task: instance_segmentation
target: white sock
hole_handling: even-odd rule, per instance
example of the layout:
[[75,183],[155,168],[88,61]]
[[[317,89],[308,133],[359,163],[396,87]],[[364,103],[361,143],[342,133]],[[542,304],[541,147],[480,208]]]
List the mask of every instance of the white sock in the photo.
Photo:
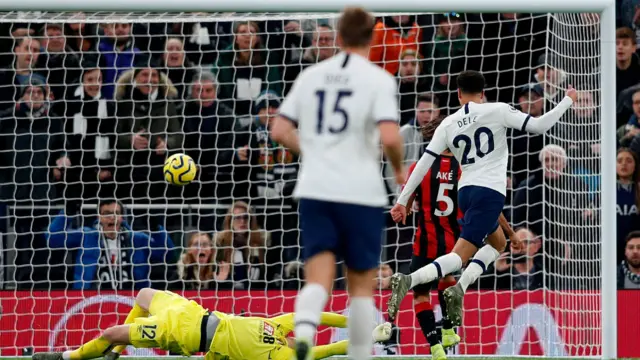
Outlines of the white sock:
[[445,276],[462,268],[462,261],[459,255],[455,253],[449,253],[438,258],[432,263],[417,270],[411,274],[412,283],[411,288],[419,284],[423,284],[428,283]]
[[348,322],[349,343],[348,348],[348,353],[349,359],[358,360],[370,359],[372,353],[373,343],[372,334],[374,327],[374,322],[376,315],[376,308],[372,297],[352,297],[350,300]]
[[65,360],[69,360],[71,359],[71,355],[72,351],[70,350],[68,350],[63,352],[62,357]]
[[328,298],[328,295],[324,287],[316,283],[309,283],[303,287],[296,298],[294,319],[295,327],[295,338],[308,341],[311,345],[315,343],[315,336],[321,317],[321,313],[324,309]]
[[469,285],[473,283],[486,271],[487,267],[495,261],[499,257],[500,253],[490,245],[486,245],[477,251],[475,255],[461,276],[458,282],[465,292]]

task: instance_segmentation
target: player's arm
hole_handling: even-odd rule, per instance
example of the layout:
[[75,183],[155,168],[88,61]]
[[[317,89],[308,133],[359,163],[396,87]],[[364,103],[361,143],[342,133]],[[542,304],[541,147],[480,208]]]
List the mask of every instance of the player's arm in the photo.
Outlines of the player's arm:
[[273,120],[274,122],[270,130],[270,136],[272,140],[287,148],[296,154],[300,154],[300,144],[297,129],[298,121],[301,112],[298,99],[300,98],[300,86],[303,76],[302,73],[294,83],[290,91],[280,106],[278,116]]
[[518,250],[521,246],[521,242],[519,238],[517,237],[515,232],[503,214],[501,213],[498,220],[499,224],[506,236],[511,241],[511,245]]
[[292,119],[286,116],[278,115],[275,119],[270,131],[272,140],[287,148],[295,154],[299,154],[300,152],[299,138],[296,127],[297,123]]
[[436,130],[432,139],[424,153],[420,159],[416,164],[399,197],[397,203],[406,207],[411,196],[419,185],[433,164],[436,158],[447,148],[446,141],[446,131],[443,126],[439,126]]
[[576,91],[573,87],[569,86],[566,95],[561,102],[548,112],[540,116],[535,118],[530,115],[525,114],[511,107],[505,107],[504,116],[505,126],[520,130],[538,134],[543,134],[555,125],[576,100]]
[[381,143],[383,147],[384,154],[391,164],[396,174],[399,172],[403,171],[404,148],[403,143],[403,139],[399,132],[399,126],[397,122],[393,120],[383,120],[378,123],[381,139]]

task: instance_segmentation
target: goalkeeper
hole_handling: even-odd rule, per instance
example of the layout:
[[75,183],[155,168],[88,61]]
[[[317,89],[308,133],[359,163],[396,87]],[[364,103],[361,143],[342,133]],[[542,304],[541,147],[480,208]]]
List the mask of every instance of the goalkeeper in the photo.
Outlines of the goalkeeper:
[[[210,312],[197,303],[171,292],[145,288],[138,293],[135,303],[124,324],[111,327],[104,331],[101,336],[72,351],[33,354],[33,360],[84,360],[104,357],[113,360],[117,359],[126,345],[132,345],[138,348],[157,348],[189,356],[199,352],[206,352],[205,359],[252,360],[288,360],[294,356],[293,341],[287,335],[294,329],[293,313],[271,318],[233,316],[216,311]],[[343,355],[347,353],[348,340],[314,347],[313,352],[316,360],[336,355]],[[321,324],[334,327],[347,327],[347,318],[341,315],[330,313],[322,313]],[[374,341],[387,341],[391,334],[391,325],[386,323],[377,326],[373,333]]]

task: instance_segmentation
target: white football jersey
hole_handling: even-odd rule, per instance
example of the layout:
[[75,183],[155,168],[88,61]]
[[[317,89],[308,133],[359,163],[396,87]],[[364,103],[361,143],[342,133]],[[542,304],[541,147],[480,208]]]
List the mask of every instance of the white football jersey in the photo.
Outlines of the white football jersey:
[[300,74],[279,110],[281,115],[297,124],[299,133],[301,153],[301,167],[294,195],[295,197],[372,206],[384,206],[389,202],[381,173],[381,150],[378,123],[382,121],[398,121],[397,85],[394,77],[362,56],[346,53],[340,53],[333,57],[310,67]]
[[505,195],[506,193],[508,157],[509,153],[507,141],[507,127],[525,131],[531,116],[521,112],[505,103],[487,103],[479,104],[470,102],[453,114],[444,119],[435,132],[432,140],[427,148],[433,154],[439,154],[447,148],[451,151],[462,166],[462,175],[459,181],[459,188],[471,185],[485,187],[495,190]]

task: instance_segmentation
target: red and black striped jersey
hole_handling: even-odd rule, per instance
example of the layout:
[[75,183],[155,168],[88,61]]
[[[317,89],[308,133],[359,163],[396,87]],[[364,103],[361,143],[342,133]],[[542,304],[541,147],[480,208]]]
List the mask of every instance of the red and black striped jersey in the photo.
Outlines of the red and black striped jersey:
[[[460,166],[456,159],[452,156],[441,155],[434,163],[415,192],[415,203],[418,208],[418,224],[413,247],[413,254],[419,257],[434,259],[451,251],[460,234],[460,226],[458,221],[463,215],[457,204],[458,184],[462,171]],[[409,170],[409,176],[417,164],[414,163]]]

